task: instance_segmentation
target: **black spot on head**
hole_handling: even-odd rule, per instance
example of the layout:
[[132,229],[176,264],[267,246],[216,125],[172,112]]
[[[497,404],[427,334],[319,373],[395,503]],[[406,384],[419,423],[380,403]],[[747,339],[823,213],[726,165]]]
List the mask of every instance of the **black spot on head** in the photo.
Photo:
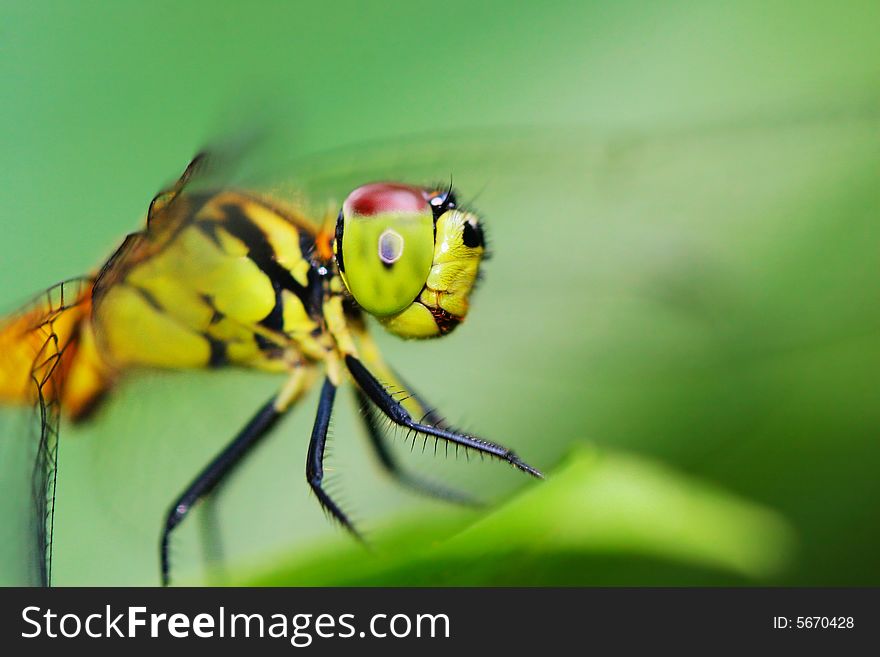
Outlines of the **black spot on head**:
[[463,241],[466,246],[472,248],[483,246],[484,240],[482,229],[479,224],[473,223],[469,221],[465,221],[463,231]]
[[337,219],[335,232],[336,248],[336,259],[338,268],[341,273],[345,271],[343,256],[343,247],[344,220],[342,211],[341,209]]

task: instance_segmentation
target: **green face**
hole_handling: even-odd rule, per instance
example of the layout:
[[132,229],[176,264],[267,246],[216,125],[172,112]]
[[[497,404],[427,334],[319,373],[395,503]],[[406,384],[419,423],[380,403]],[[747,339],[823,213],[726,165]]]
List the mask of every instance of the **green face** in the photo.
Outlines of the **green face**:
[[410,305],[423,289],[432,265],[434,246],[433,212],[426,193],[420,188],[394,183],[377,183],[360,187],[350,194],[343,206],[336,228],[336,251],[337,263],[345,285],[359,305],[374,316],[383,317],[398,313]]

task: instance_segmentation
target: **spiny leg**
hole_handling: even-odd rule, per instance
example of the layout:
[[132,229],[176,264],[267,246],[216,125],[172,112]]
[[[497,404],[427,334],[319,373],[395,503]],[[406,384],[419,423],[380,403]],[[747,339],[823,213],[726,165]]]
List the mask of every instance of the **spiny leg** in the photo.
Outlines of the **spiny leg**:
[[[479,506],[482,504],[469,495],[417,477],[408,472],[400,466],[387,443],[387,438],[376,413],[375,407],[371,405],[369,400],[360,389],[356,387],[355,392],[359,405],[362,410],[362,418],[372,446],[382,467],[396,480],[402,485],[418,493],[456,503],[472,506]],[[429,409],[427,417],[436,417]]]
[[469,449],[498,458],[535,477],[543,478],[541,472],[524,462],[512,451],[500,445],[445,428],[425,424],[415,421],[401,403],[394,399],[358,359],[351,355],[345,355],[345,362],[354,380],[367,397],[386,415],[395,423],[420,433],[429,435]]
[[215,492],[254,447],[264,438],[307,387],[309,380],[305,368],[296,368],[283,389],[263,406],[239,432],[226,448],[207,465],[177,499],[168,511],[160,540],[160,564],[162,585],[167,586],[170,581],[170,568],[169,549],[171,532],[183,522],[197,502]]
[[323,468],[323,461],[327,435],[336,392],[336,387],[328,377],[324,383],[321,391],[319,404],[308,450],[306,466],[306,474],[307,480],[322,507],[328,512],[359,540],[364,540],[348,518],[322,487],[324,473]]
[[[413,475],[399,465],[391,449],[387,433],[386,419],[376,405],[371,402],[361,389],[355,386],[355,393],[362,410],[363,420],[372,445],[382,467],[401,484],[418,493],[456,503],[472,506],[481,506],[481,502],[469,495]],[[385,363],[377,346],[362,325],[355,324],[354,334],[357,340],[360,355],[365,365],[381,379],[384,390],[400,404],[406,406],[409,413],[419,418],[417,422],[444,429],[449,428],[444,419],[391,368]],[[413,448],[417,438],[413,435]],[[422,447],[426,447],[427,435]]]

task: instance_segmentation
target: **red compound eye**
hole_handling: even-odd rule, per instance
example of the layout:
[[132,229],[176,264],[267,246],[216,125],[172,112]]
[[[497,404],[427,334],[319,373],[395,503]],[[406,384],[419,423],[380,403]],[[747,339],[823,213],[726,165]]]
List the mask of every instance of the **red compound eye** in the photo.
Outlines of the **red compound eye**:
[[424,189],[399,183],[372,183],[358,188],[351,192],[344,203],[345,215],[353,215],[368,216],[390,212],[425,212],[431,210]]

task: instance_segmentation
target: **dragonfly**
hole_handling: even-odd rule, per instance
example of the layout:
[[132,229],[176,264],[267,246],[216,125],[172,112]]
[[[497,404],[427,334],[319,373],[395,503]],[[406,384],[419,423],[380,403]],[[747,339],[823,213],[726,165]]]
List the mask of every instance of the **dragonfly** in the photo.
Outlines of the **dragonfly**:
[[[383,325],[356,303],[341,277],[343,310],[358,309],[366,323],[348,321],[362,363],[416,420],[432,407],[379,358],[379,351],[418,375],[431,397],[455,396],[455,426],[469,426],[461,399],[504,408],[479,420],[523,451],[537,450],[542,466],[560,460],[575,440],[649,449],[682,467],[714,476],[736,450],[758,450],[763,439],[750,433],[756,418],[728,396],[728,368],[764,367],[770,354],[788,355],[877,324],[860,269],[841,265],[839,275],[804,285],[804,273],[829,257],[829,240],[847,240],[859,262],[875,262],[869,210],[875,207],[879,117],[874,100],[849,107],[794,108],[703,123],[626,131],[579,126],[482,128],[354,144],[281,162],[258,153],[259,171],[227,175],[222,148],[197,161],[177,191],[170,185],[153,206],[154,217],[186,217],[187,197],[218,189],[259,191],[260,199],[291,205],[325,229],[314,247],[331,254],[339,210],[350,191],[370,180],[437,181],[454,174],[453,204],[476,217],[484,244],[477,275],[486,261],[484,209],[494,227],[490,275],[467,295],[479,308],[443,340],[402,341],[377,328]],[[154,583],[156,571],[154,542],[175,496],[275,389],[279,375],[238,367],[200,367],[176,372],[146,371],[112,380],[111,392],[77,422],[64,421],[54,542],[56,582]],[[50,371],[76,318],[96,315],[80,297],[95,284],[90,276],[62,284],[6,320],[0,354],[1,370],[18,372],[17,408],[0,408],[0,421],[25,415],[34,401],[37,457],[16,454],[16,490],[34,489],[34,518],[51,517],[55,434],[64,399],[74,402],[70,386],[54,396]],[[314,502],[289,497],[288,460],[271,461],[289,446],[288,431],[275,426],[276,443],[266,439],[234,476],[201,500],[192,519],[172,530],[174,579],[186,574],[188,540],[219,498],[226,513],[247,513],[247,535],[224,534],[223,548],[241,562],[244,552],[306,545],[320,529],[303,516]],[[337,428],[362,421],[368,450],[380,434],[377,464],[389,459],[399,481],[458,502],[468,497],[414,476],[416,461],[400,458],[388,446],[403,433],[370,402],[365,417],[341,412],[341,390],[334,415]],[[387,510],[389,498],[367,477],[329,470],[360,464],[356,445],[325,466],[332,498],[350,519],[373,500]],[[10,476],[8,449],[21,432],[2,432],[0,518],[12,518],[22,499],[5,493]],[[52,525],[32,521],[29,555],[52,545]],[[840,231],[842,199],[856,199],[855,223]],[[309,436],[311,418],[287,411],[298,436]],[[331,487],[342,479],[360,504],[350,504]],[[449,183],[425,187],[440,203]],[[349,284],[356,259],[342,252]],[[849,308],[853,290],[862,291],[865,302]],[[729,422],[719,423],[716,411],[727,403]],[[344,225],[342,246],[351,248],[353,233]],[[265,173],[284,179],[280,186],[266,185]],[[476,469],[464,466],[452,474],[469,478]],[[806,295],[788,295],[793,280]],[[5,522],[0,554],[9,547]],[[282,496],[286,519],[272,496]],[[46,559],[29,568],[48,570]],[[709,374],[725,364],[716,382]],[[440,424],[437,412],[423,422]],[[340,374],[351,377],[343,360]]]
[[171,584],[171,543],[175,532],[198,505],[212,499],[244,460],[323,376],[306,458],[306,481],[322,509],[354,537],[363,540],[359,529],[324,486],[324,462],[328,429],[339,387],[350,381],[363,410],[363,425],[382,467],[403,484],[427,495],[461,503],[472,503],[470,496],[413,475],[399,465],[388,446],[388,425],[401,427],[410,434],[499,460],[537,479],[544,475],[508,448],[454,428],[385,362],[365,320],[370,315],[388,332],[401,338],[421,340],[447,336],[465,320],[486,253],[484,221],[464,204],[452,184],[423,186],[397,182],[370,182],[353,189],[339,207],[317,219],[289,200],[231,186],[210,187],[208,173],[221,158],[209,151],[196,155],[176,182],[159,192],[149,205],[145,228],[129,235],[95,273],[58,284],[0,322],[0,403],[34,406],[36,455],[32,476],[32,546],[37,582],[51,585],[59,429],[62,415],[74,423],[86,423],[128,374],[143,368],[215,370],[236,367],[277,374],[284,381],[216,456],[172,499],[158,533],[160,583]]

